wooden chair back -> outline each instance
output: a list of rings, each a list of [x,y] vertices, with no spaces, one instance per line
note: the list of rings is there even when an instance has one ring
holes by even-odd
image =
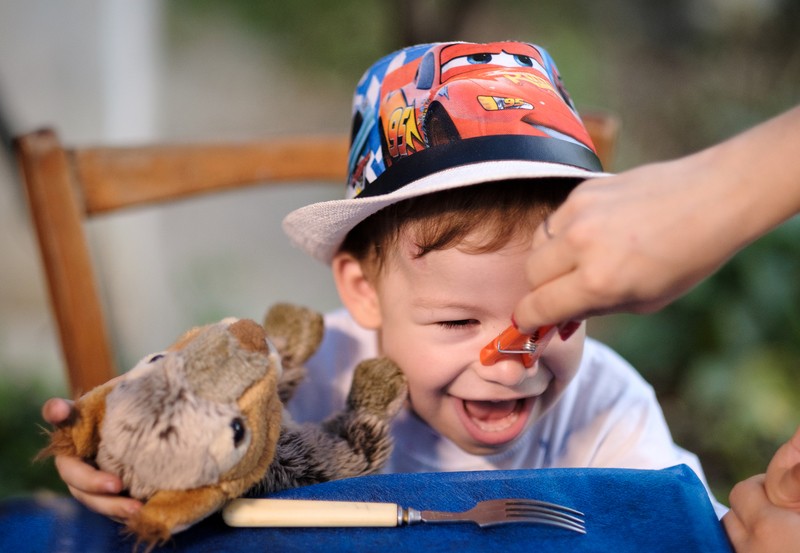
[[[91,217],[129,207],[181,199],[200,194],[225,191],[246,186],[299,182],[328,182],[344,188],[348,143],[347,136],[303,136],[234,143],[147,146],[143,147],[64,147],[54,130],[46,129],[16,137],[16,150],[42,257],[51,304],[56,321],[70,389],[75,397],[115,376],[117,372],[84,225]],[[618,131],[616,118],[607,114],[590,114],[584,117],[604,166],[610,166]]]

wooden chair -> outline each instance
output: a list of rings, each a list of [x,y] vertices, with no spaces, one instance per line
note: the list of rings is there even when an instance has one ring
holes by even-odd
[[[45,129],[20,136],[14,141],[42,257],[53,310],[57,324],[71,392],[76,396],[106,381],[117,374],[108,331],[94,274],[84,224],[91,217],[133,206],[176,200],[204,193],[218,192],[251,185],[324,180],[344,188],[348,142],[346,136],[307,136],[234,143],[148,146],[144,147],[94,147],[66,148],[53,130]],[[606,114],[591,114],[584,117],[604,165],[609,167],[618,131],[617,118]]]

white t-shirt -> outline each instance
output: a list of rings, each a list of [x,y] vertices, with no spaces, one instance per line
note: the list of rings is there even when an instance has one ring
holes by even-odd
[[[477,456],[465,452],[448,439],[441,436],[409,410],[403,410],[393,424],[394,450],[385,472],[429,472],[570,467],[599,467],[659,469],[683,463],[689,466],[705,484],[705,478],[697,457],[674,443],[652,387],[624,360],[608,347],[587,337],[580,369],[556,404],[509,449],[497,455]],[[363,329],[342,309],[326,315],[324,339],[319,350],[308,362],[309,375],[287,407],[297,421],[321,421],[335,411],[343,408],[355,366],[362,360],[378,356],[376,332]],[[720,517],[728,510],[708,492],[717,513]]]

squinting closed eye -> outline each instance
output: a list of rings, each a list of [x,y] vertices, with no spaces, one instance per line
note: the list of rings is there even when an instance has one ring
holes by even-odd
[[[467,327],[476,325],[480,324],[478,320],[472,319],[464,319],[460,320],[446,321],[441,321],[437,323],[441,327],[449,329],[462,329]]]

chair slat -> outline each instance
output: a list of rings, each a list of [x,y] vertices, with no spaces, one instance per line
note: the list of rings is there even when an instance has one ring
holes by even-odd
[[[210,145],[185,145],[132,148],[89,148],[71,151],[76,173],[84,194],[86,211],[91,215],[128,207],[262,183],[323,180],[339,183],[344,188],[348,144],[345,136],[330,136],[285,138],[238,144]]]

